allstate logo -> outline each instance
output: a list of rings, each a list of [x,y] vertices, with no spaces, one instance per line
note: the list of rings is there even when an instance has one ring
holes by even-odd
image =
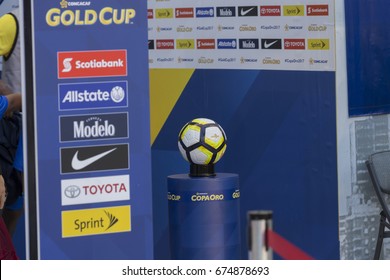
[[[123,88],[119,86],[115,86],[111,91],[111,98],[114,102],[118,103],[122,101],[123,100],[125,96],[125,92]]]
[[[66,187],[64,191],[65,196],[69,198],[75,198],[79,196],[81,192],[81,190],[78,186],[74,185],[72,185],[67,187]]]

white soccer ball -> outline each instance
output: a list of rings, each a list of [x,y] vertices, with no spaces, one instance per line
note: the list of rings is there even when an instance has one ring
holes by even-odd
[[[197,118],[184,125],[179,134],[178,141],[178,146],[183,158],[192,164],[203,165],[213,164],[219,161],[225,152],[227,144],[227,138],[225,133],[221,126],[214,121],[206,118]]]

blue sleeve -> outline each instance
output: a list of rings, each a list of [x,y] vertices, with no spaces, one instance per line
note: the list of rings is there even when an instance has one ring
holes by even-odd
[[[15,156],[13,165],[15,166],[13,167],[19,171],[23,172],[23,138],[22,133],[20,133],[19,140]]]
[[[8,107],[8,99],[4,96],[0,96],[0,118],[4,116],[4,114],[6,111]]]

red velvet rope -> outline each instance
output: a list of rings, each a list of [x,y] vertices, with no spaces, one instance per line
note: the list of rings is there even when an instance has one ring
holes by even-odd
[[[276,253],[281,257],[286,260],[311,260],[315,259],[288,241],[278,234],[274,232],[271,230],[267,230],[268,240],[268,246],[272,248],[274,251]]]

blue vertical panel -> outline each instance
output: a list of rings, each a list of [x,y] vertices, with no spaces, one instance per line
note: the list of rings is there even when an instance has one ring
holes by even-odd
[[[153,259],[151,183],[148,77],[146,1],[55,1],[43,0],[32,4],[33,9],[34,67],[36,110],[36,133],[38,220],[38,241],[39,259]]]
[[[388,35],[389,31],[390,21],[388,14],[390,7],[390,2],[385,0],[345,0],[345,10],[347,54],[348,90],[349,116],[354,116],[374,114],[384,114],[390,112],[390,84],[388,78],[390,74],[390,39]]]

